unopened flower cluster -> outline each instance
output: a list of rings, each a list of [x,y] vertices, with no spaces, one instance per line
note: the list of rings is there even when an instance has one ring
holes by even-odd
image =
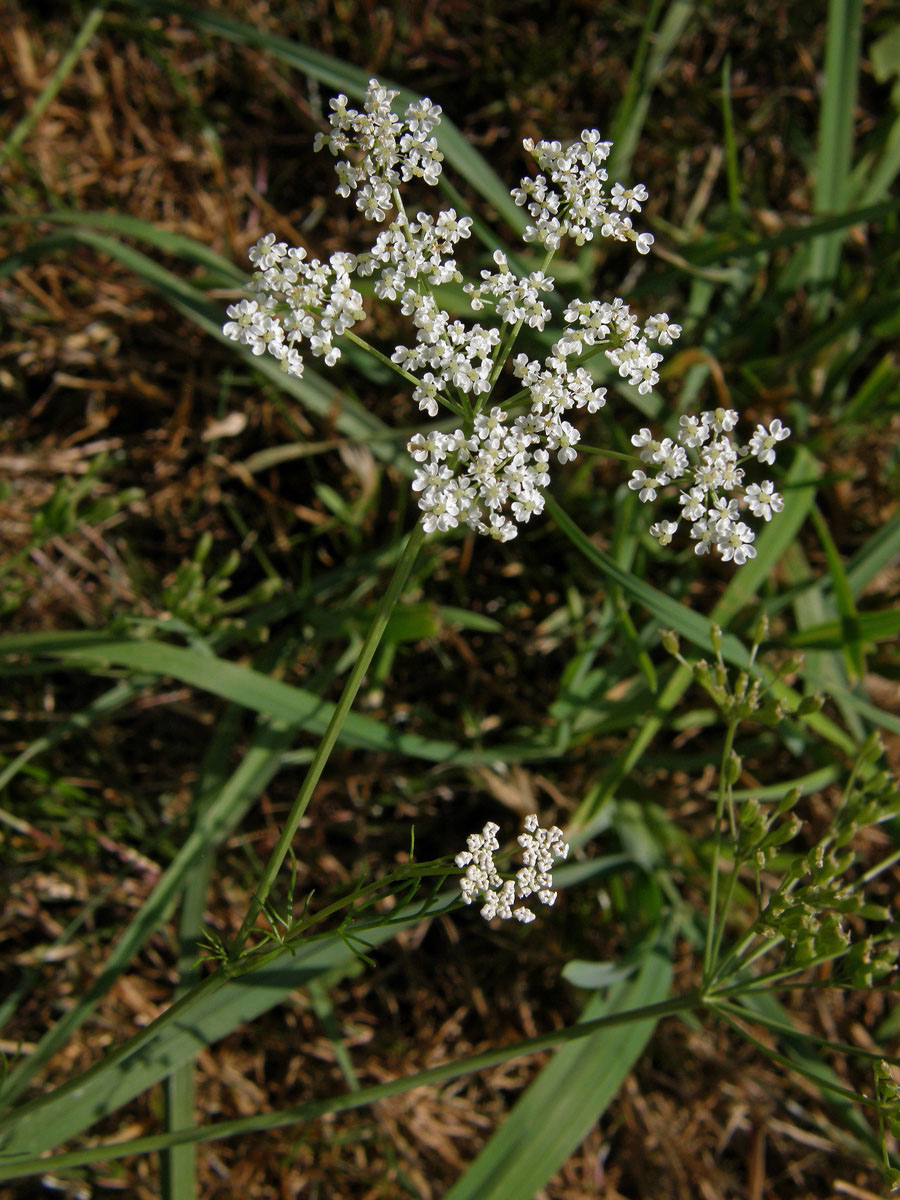
[[[484,919],[515,919],[525,924],[535,920],[534,912],[525,905],[513,908],[515,902],[536,895],[541,904],[554,905],[558,893],[553,890],[552,869],[555,862],[566,858],[569,850],[561,829],[555,826],[548,829],[541,828],[537,817],[532,814],[525,818],[524,831],[517,839],[522,849],[523,866],[516,874],[515,879],[502,879],[493,857],[499,849],[497,838],[499,827],[491,821],[486,824],[481,834],[471,834],[467,840],[467,849],[455,857],[456,866],[466,870],[460,880],[461,897],[467,906],[480,899],[484,902],[480,912]]]
[[[783,499],[770,480],[744,486],[744,462],[752,457],[765,466],[775,462],[777,445],[791,434],[776,417],[768,427],[758,424],[748,445],[741,446],[731,438],[740,416],[735,410],[720,408],[694,416],[682,415],[676,438],[655,439],[649,429],[643,428],[630,440],[640,451],[640,458],[654,469],[650,475],[642,469],[635,470],[628,485],[645,502],[655,502],[658,491],[676,482],[680,487],[681,518],[689,523],[696,554],[702,555],[714,550],[722,559],[740,565],[756,556],[754,530],[741,519],[744,509],[767,522],[783,508]],[[673,540],[680,522],[662,520],[650,526],[650,533],[664,546]]]
[[[432,290],[443,284],[464,282],[455,257],[458,244],[471,236],[472,221],[450,208],[436,215],[406,213],[398,188],[414,179],[437,184],[442,162],[434,135],[442,110],[426,99],[410,104],[401,118],[391,110],[395,94],[371,80],[362,112],[352,109],[342,94],[331,101],[330,132],[316,136],[316,149],[327,148],[337,159],[338,193],[351,196],[366,219],[381,222],[396,214],[365,254],[334,253],[325,263],[266,235],[250,253],[255,269],[244,299],[229,308],[224,332],[259,355],[271,354],[291,376],[303,374],[302,349],[332,365],[341,357],[337,340],[367,316],[353,276],[372,277],[376,298],[398,302],[415,329],[414,344],[396,347],[390,360],[411,385],[417,406],[432,419],[444,408],[457,416],[460,426],[450,433],[424,431],[411,438],[408,448],[417,465],[413,484],[426,532],[464,526],[505,541],[543,508],[551,458],[562,464],[573,461],[581,434],[568,418],[580,409],[594,414],[606,401],[583,362],[602,351],[623,378],[647,395],[658,380],[663,348],[677,338],[681,328],[661,312],[640,324],[625,302],[573,301],[565,311],[565,329],[543,362],[509,354],[521,325],[542,331],[551,313],[544,299],[556,286],[544,269],[565,235],[582,244],[595,236],[633,243],[641,254],[648,252],[653,237],[633,230],[632,219],[648,196],[643,185],[608,188],[604,163],[612,146],[591,129],[567,147],[557,142],[523,143],[541,170],[534,179],[524,178],[511,196],[532,218],[524,238],[547,248],[543,267],[520,278],[500,250],[494,253],[494,269],[481,271],[481,283],[464,285],[474,312],[493,315],[491,323],[462,322],[441,307]],[[519,385],[513,395],[497,403],[497,384],[508,361],[513,369],[503,377],[505,389]]]

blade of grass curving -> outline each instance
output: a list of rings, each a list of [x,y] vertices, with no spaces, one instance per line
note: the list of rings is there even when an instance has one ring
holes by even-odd
[[[661,0],[653,0],[647,13],[625,94],[617,112],[610,134],[614,147],[609,160],[610,178],[623,178],[630,173],[632,161],[648,112],[653,91],[663,72],[668,59],[694,13],[694,0],[672,0],[661,23],[654,29],[662,5]]]
[[[561,530],[586,559],[599,569],[603,575],[621,587],[622,591],[640,604],[660,622],[662,627],[674,629],[678,634],[709,653],[714,652],[709,633],[709,620],[688,608],[619,566],[612,557],[594,545],[587,536],[549,494],[546,498],[546,508]],[[737,637],[725,634],[723,654],[744,666],[748,660],[747,652]]]
[[[845,569],[852,595],[857,598],[862,594],[868,585],[900,552],[900,513],[896,513],[888,519],[882,527],[849,559]]]
[[[857,742],[861,743],[865,735],[862,723],[856,710],[845,702],[843,696],[848,692],[848,679],[842,651],[810,650],[805,653],[801,673],[808,684],[814,678],[819,680],[824,694],[834,699],[845,723]],[[797,627],[801,630],[818,624],[835,616],[835,607],[830,596],[826,598],[820,586],[797,592],[792,605]],[[813,578],[813,572],[800,544],[795,542],[784,556],[783,569],[786,582],[790,585],[797,585]]]
[[[63,86],[76,65],[83,51],[103,19],[107,5],[102,3],[91,8],[67,51],[63,56],[48,83],[34,100],[25,116],[21,119],[0,148],[0,168],[29,136]]]
[[[832,584],[832,598],[840,621],[849,627],[855,623],[858,615],[852,592],[839,552],[826,522],[818,506],[813,505],[810,514],[825,555],[826,563]],[[858,638],[848,640],[844,645],[843,649],[849,677],[851,683],[860,680],[865,672],[862,644]]]
[[[786,644],[794,648],[816,648],[837,649],[848,644],[866,645],[895,639],[900,632],[900,612],[896,609],[860,613],[851,619],[836,619],[803,630],[787,636]]]
[[[297,42],[255,28],[249,24],[231,19],[215,12],[165,0],[119,0],[125,5],[145,12],[178,15],[195,27],[241,45],[255,47],[300,72],[359,101],[364,97],[371,73]],[[522,212],[511,199],[508,188],[485,160],[445,114],[435,134],[445,159],[520,235],[527,223]],[[398,92],[398,102],[404,106],[421,98],[419,94],[379,76],[381,84]]]
[[[536,1078],[460,1180],[447,1192],[445,1200],[505,1200],[535,1196],[577,1148],[615,1097],[629,1072],[642,1054],[657,1024],[655,1018],[634,1021],[623,1029],[604,1030],[585,1041],[561,1048]],[[590,998],[581,1020],[588,1021],[612,1012],[640,1008],[662,1001],[669,992],[672,971],[668,953],[660,944],[652,944],[634,957],[641,963],[637,978]]]
[[[854,204],[869,204],[878,201],[888,195],[900,172],[900,116],[893,120],[887,135],[880,146],[880,152],[867,154],[858,161],[851,174],[849,188]]]
[[[97,1145],[54,1157],[24,1158],[41,1152],[33,1147],[58,1145],[88,1127],[82,1120],[87,1109],[88,1124],[150,1087],[176,1061],[181,1061],[284,1000],[292,990],[330,971],[344,971],[353,956],[342,941],[330,937],[308,951],[282,955],[275,963],[253,972],[251,987],[238,980],[205,993],[200,1002],[163,1015],[170,1036],[139,1039],[144,1052],[132,1048],[116,1062],[119,1069],[115,1078],[105,1062],[48,1097],[31,1102],[0,1122],[0,1129],[10,1131],[0,1158],[0,1181],[44,1173],[48,1170],[113,1160],[133,1154],[153,1152],[181,1143],[204,1141],[309,1121],[331,1112],[347,1111],[417,1087],[442,1083],[525,1055],[594,1036],[598,1031],[649,1022],[696,1007],[697,997],[691,993],[633,1010],[614,1011],[601,1017],[455,1061],[389,1083],[363,1088],[338,1097],[309,1102],[293,1109],[199,1127],[177,1135],[171,1133],[106,1145]],[[366,939],[373,947],[422,918],[421,910],[366,929]],[[72,1092],[78,1092],[79,1104],[73,1108]]]
[[[270,356],[255,357],[244,348],[226,338],[222,330],[223,309],[209,301],[197,289],[133,247],[91,229],[75,228],[64,234],[50,235],[33,243],[24,251],[0,263],[0,278],[61,248],[70,251],[74,242],[89,245],[122,263],[204,331],[223,343],[249,366],[318,415],[333,417],[335,424],[345,435],[368,445],[375,456],[393,465],[404,474],[412,474],[412,462],[393,431],[352,397],[328,384],[308,368],[302,378],[288,376]]]
[[[900,197],[893,197],[831,216],[816,218],[802,225],[771,235],[757,237],[745,235],[738,241],[726,241],[720,236],[697,241],[696,245],[683,248],[684,259],[696,266],[701,266],[754,257],[787,247],[802,247],[829,234],[844,231],[852,226],[870,224],[900,209]]]
[[[898,356],[895,350],[890,350],[885,353],[855,390],[855,393],[843,409],[843,419],[846,424],[876,422],[887,419],[888,412],[897,405],[893,398],[900,396],[900,369],[898,369]]]
[[[247,276],[238,266],[209,246],[191,237],[123,213],[69,210],[62,210],[0,217],[0,228],[11,225],[19,225],[27,222],[55,225],[85,227],[144,242],[164,254],[181,258],[209,269],[213,274],[221,277],[221,283],[239,288],[246,282]]]
[[[328,724],[334,706],[317,695],[268,676],[251,668],[232,663],[192,648],[177,647],[158,641],[133,641],[87,631],[60,633],[13,635],[0,639],[0,658],[24,654],[78,664],[95,671],[116,667],[177,679],[252,710],[289,723],[308,732],[320,734]],[[539,746],[491,746],[464,750],[457,743],[403,732],[351,711],[339,735],[343,744],[358,748],[403,753],[411,757],[444,764],[471,765],[497,761],[513,762],[554,756],[553,750]]]
[[[825,73],[816,161],[814,207],[815,213],[840,213],[849,203],[849,182],[852,159],[855,109],[860,58],[862,12],[861,0],[830,0],[826,44]],[[835,233],[813,242],[806,279],[813,292],[810,304],[820,320],[831,306],[830,288],[837,276],[843,238],[841,234]]]
[[[141,909],[120,937],[100,972],[75,1005],[43,1036],[32,1054],[11,1071],[0,1088],[0,1104],[9,1105],[21,1094],[44,1064],[84,1022],[145,942],[166,920],[194,865],[213,847],[219,844],[229,835],[278,768],[282,754],[293,736],[294,726],[263,719],[259,721],[248,749],[241,762],[215,797],[199,816],[193,829],[154,887]]]
[[[73,633],[16,635],[0,640],[0,656],[22,653],[52,657],[90,667],[121,667],[147,674],[171,677],[260,713],[292,723],[296,728],[317,734],[323,732],[335,706],[315,694],[272,678],[261,672],[214,657],[193,648],[176,647],[159,641],[131,641],[97,633],[78,631]],[[444,761],[459,749],[454,743],[400,733],[375,720],[351,712],[340,735],[345,744],[372,750],[394,749],[430,761]]]

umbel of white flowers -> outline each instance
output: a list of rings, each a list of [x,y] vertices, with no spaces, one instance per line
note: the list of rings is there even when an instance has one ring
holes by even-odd
[[[631,438],[643,461],[656,467],[656,475],[648,476],[643,469],[635,470],[628,485],[643,502],[655,502],[658,490],[678,481],[680,487],[681,517],[691,524],[691,536],[696,542],[695,551],[699,556],[715,549],[724,560],[740,565],[756,556],[753,530],[740,519],[741,498],[754,515],[768,521],[783,508],[783,500],[770,480],[743,488],[744,468],[739,464],[752,456],[763,464],[775,463],[775,446],[791,434],[778,418],[771,421],[769,428],[758,424],[748,446],[738,447],[729,436],[740,418],[736,411],[719,408],[696,417],[682,415],[676,439],[655,440],[647,427]],[[649,529],[663,547],[671,541],[678,528],[678,521],[658,521]]]
[[[592,129],[570,144],[524,141],[540,172],[510,193],[531,219],[523,238],[547,249],[542,268],[520,278],[499,249],[478,284],[465,283],[455,258],[457,244],[471,236],[472,219],[452,209],[407,216],[399,190],[415,178],[435,186],[443,161],[434,135],[442,110],[425,98],[409,105],[401,118],[391,107],[397,94],[370,80],[362,112],[350,108],[344,94],[331,100],[330,133],[316,135],[315,149],[328,149],[337,160],[338,194],[352,196],[366,220],[388,223],[365,254],[335,253],[325,263],[266,234],[249,253],[255,268],[244,299],[229,307],[224,333],[258,355],[271,354],[289,375],[302,375],[304,349],[331,367],[340,359],[339,339],[367,316],[353,277],[371,277],[377,299],[397,302],[415,330],[414,344],[397,346],[389,358],[409,384],[420,410],[435,419],[443,407],[461,422],[452,432],[429,430],[413,435],[407,446],[416,464],[413,483],[426,532],[445,531],[462,525],[505,542],[543,508],[552,455],[561,465],[576,459],[580,431],[568,420],[575,410],[598,411],[606,402],[606,388],[598,387],[583,362],[602,352],[623,378],[647,395],[658,381],[663,348],[679,336],[682,329],[663,312],[639,322],[623,299],[572,301],[564,311],[564,331],[543,362],[510,353],[522,324],[541,332],[551,314],[542,297],[555,290],[554,278],[544,272],[564,236],[580,245],[596,236],[633,244],[640,255],[649,253],[653,236],[635,231],[631,217],[648,197],[644,185],[607,187],[606,161],[612,146]],[[474,313],[489,311],[489,323],[463,322],[442,308],[435,289],[446,283],[463,283]],[[498,382],[507,363],[519,388],[498,403]],[[727,485],[720,482],[708,494],[715,505]],[[747,556],[745,539],[731,556],[737,563]],[[725,535],[702,544],[722,550]],[[718,521],[733,518],[731,507]]]
[[[517,839],[522,851],[523,866],[513,879],[503,880],[495,864],[494,855],[499,848],[496,835],[500,828],[493,822],[486,823],[481,834],[471,834],[467,840],[467,849],[456,856],[455,863],[464,873],[459,880],[462,901],[468,906],[478,899],[484,900],[480,915],[488,921],[496,917],[528,923],[535,919],[534,913],[525,904],[513,909],[514,902],[536,895],[540,903],[552,906],[558,895],[553,889],[552,870],[554,863],[567,857],[569,848],[559,827],[541,828],[537,816],[531,813],[524,820],[524,831]]]

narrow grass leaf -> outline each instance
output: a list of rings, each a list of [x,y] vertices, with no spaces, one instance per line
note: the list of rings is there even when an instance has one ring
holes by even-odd
[[[614,1098],[646,1046],[657,1023],[654,1018],[633,1021],[623,1029],[601,1031],[586,1041],[561,1048],[528,1089],[461,1179],[448,1191],[445,1200],[506,1200],[535,1196],[582,1142]],[[637,1009],[663,1000],[669,993],[671,974],[670,959],[661,946],[652,946],[645,952],[637,977],[605,994],[594,995],[585,1007],[582,1020],[587,1021],[617,1010]]]
[[[321,735],[331,717],[333,705],[314,694],[247,667],[216,658],[192,648],[177,647],[158,641],[133,641],[80,631],[72,633],[15,635],[0,641],[0,657],[10,654],[46,655],[91,667],[121,667],[147,674],[174,678],[252,710],[291,723],[297,728]],[[444,761],[459,749],[453,743],[402,733],[372,719],[351,712],[343,727],[341,737],[343,743],[372,750],[394,750],[431,761]]]
[[[618,110],[609,135],[614,144],[609,163],[610,177],[626,179],[630,171],[632,162],[649,109],[652,94],[670,56],[694,14],[694,0],[672,0],[660,24],[655,25],[662,6],[661,0],[653,0],[647,12],[624,96]]]
[[[93,36],[105,15],[106,4],[99,4],[90,9],[67,51],[60,60],[49,81],[32,103],[28,111],[11,132],[0,148],[0,167],[15,153],[28,137],[70,76],[86,46]],[[11,22],[12,14],[7,14]]]
[[[841,625],[848,629],[856,625],[858,615],[852,592],[843,563],[826,521],[818,507],[813,505],[810,514],[817,531],[825,555],[826,563],[832,584],[832,595]],[[861,639],[857,637],[848,639],[843,646],[851,682],[862,678],[865,671]]]
[[[165,921],[197,862],[231,833],[250,805],[274,775],[287,742],[284,728],[267,721],[260,721],[245,755],[217,795],[199,815],[193,829],[160,878],[137,914],[119,938],[100,971],[78,1000],[41,1039],[34,1051],[11,1071],[0,1089],[0,1104],[9,1105],[22,1093],[39,1070],[83,1023],[147,940]]]
[[[900,513],[894,513],[884,524],[849,560],[846,566],[846,573],[849,586],[855,599],[861,595],[876,576],[900,554]]]
[[[862,0],[829,0],[824,83],[816,161],[814,207],[815,213],[839,213],[848,205],[861,40]],[[813,242],[806,279],[814,293],[812,300],[813,309],[822,318],[830,305],[829,289],[837,275],[843,236],[836,232]]]
[[[212,11],[165,0],[120,0],[131,7],[147,12],[176,14],[198,28],[241,45],[252,46],[306,75],[359,101],[364,98],[371,73],[305,45],[258,29],[248,23],[237,21]],[[526,227],[523,214],[511,199],[508,188],[485,160],[470,144],[445,113],[435,135],[446,162],[450,165],[495,208],[518,234]],[[379,75],[379,82],[398,92],[398,103],[405,105],[421,98],[418,94]]]
[[[180,258],[206,268],[221,279],[224,284],[241,288],[246,280],[246,273],[231,261],[209,246],[191,237],[124,213],[69,210],[52,210],[38,213],[17,214],[13,217],[0,217],[0,227],[27,222],[88,228],[143,242],[164,254]]]
[[[808,627],[787,636],[785,643],[793,648],[837,649],[854,646],[861,647],[883,641],[894,640],[900,633],[900,611],[894,609],[858,614],[848,618],[841,618]]]

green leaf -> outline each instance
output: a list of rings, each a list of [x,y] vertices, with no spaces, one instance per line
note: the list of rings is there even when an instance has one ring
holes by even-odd
[[[89,631],[25,634],[0,639],[0,657],[25,654],[81,665],[95,672],[118,667],[157,677],[170,677],[312,733],[324,733],[334,706],[313,693],[269,677],[249,667],[231,663],[200,650],[174,646],[158,641],[132,641]],[[516,761],[553,756],[553,751],[539,746],[499,746],[465,749],[452,742],[402,732],[351,711],[342,727],[340,739],[345,745],[379,751],[391,751],[434,762],[468,765],[499,761]]]
[[[617,1094],[626,1077],[643,1052],[656,1025],[656,1019],[637,1019],[623,1028],[602,1031],[583,1042],[561,1048],[532,1083],[468,1170],[446,1195],[445,1200],[507,1200],[535,1196],[577,1148]],[[640,968],[636,979],[617,987],[608,995],[595,994],[585,1008],[581,1019],[585,1021],[616,1011],[635,1009],[661,1001],[669,994],[672,964],[661,946],[653,945],[639,956]]]
[[[176,14],[198,28],[242,45],[256,47],[296,70],[358,101],[364,99],[371,73],[297,42],[260,30],[249,24],[231,19],[215,12],[165,0],[121,0],[124,4],[147,12]],[[435,134],[446,164],[451,166],[493,206],[519,235],[527,224],[522,212],[511,199],[509,189],[445,114]],[[379,83],[398,92],[397,104],[404,106],[421,98],[419,94],[379,76]]]
[[[900,633],[900,611],[894,609],[865,613],[837,619],[805,628],[786,637],[786,643],[794,648],[811,648],[835,650],[852,646],[862,646],[893,639]]]
[[[852,159],[857,80],[859,71],[862,16],[862,0],[830,0],[828,18],[824,83],[815,174],[816,186],[813,209],[817,213],[837,213],[845,209],[849,201],[849,182]],[[829,286],[836,280],[843,237],[839,232],[813,242],[807,277],[810,286],[814,291],[813,308],[823,317],[830,303]]]
[[[358,960],[341,935],[321,936],[281,953],[270,962],[228,982],[220,976],[209,977],[199,990],[176,1003],[152,1024],[84,1074],[0,1118],[0,1144],[3,1154],[38,1154],[72,1138],[143,1092],[234,1030],[288,999],[292,991],[330,972],[346,972]],[[362,922],[352,931],[373,948],[422,919],[422,903],[378,924]]]

